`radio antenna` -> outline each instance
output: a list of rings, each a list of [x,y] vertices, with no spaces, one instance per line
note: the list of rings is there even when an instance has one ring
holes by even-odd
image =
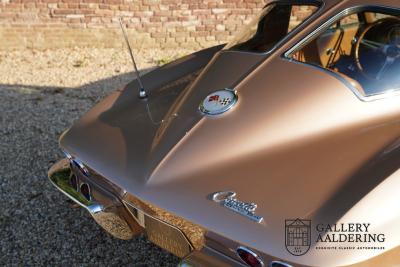
[[[141,80],[140,72],[139,72],[133,53],[128,37],[126,30],[121,18],[119,18],[119,23],[125,40],[128,48],[129,52],[133,65],[135,72],[139,85],[140,89],[139,90],[139,97],[140,99],[144,99],[148,97],[148,96]]]

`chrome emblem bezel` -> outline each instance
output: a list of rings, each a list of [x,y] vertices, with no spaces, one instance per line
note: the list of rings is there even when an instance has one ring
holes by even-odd
[[[235,106],[238,101],[238,96],[236,91],[231,89],[225,89],[216,91],[208,95],[201,103],[199,107],[200,112],[205,115],[210,116],[217,116],[225,113],[230,110]],[[211,101],[214,104],[211,107]]]

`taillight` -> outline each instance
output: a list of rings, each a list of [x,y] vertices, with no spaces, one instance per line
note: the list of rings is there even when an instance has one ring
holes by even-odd
[[[265,266],[261,258],[254,252],[247,248],[243,247],[238,247],[236,251],[238,257],[245,263],[249,266],[254,267],[263,267]]]
[[[270,262],[270,263],[269,267],[292,267],[292,266],[286,263],[278,261],[274,261]]]
[[[73,173],[70,177],[70,183],[71,187],[75,189],[77,192],[79,188],[78,187],[78,180],[77,178]]]
[[[91,200],[91,195],[90,188],[88,184],[83,183],[82,185],[81,183],[80,191],[83,196],[89,201]]]

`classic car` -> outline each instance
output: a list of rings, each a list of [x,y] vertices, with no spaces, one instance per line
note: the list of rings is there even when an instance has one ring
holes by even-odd
[[[100,102],[62,134],[59,143],[66,156],[49,169],[49,178],[57,188],[89,212],[106,231],[118,238],[128,240],[140,233],[146,233],[149,240],[181,258],[180,266],[400,266],[400,2],[396,0],[295,0],[291,1],[268,1],[260,14],[226,45],[215,46],[189,55],[161,67],[117,90]]]

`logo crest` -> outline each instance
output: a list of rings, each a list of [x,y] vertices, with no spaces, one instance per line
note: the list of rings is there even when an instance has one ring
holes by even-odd
[[[223,89],[225,90],[220,90],[213,93],[207,96],[200,105],[199,110],[204,114],[213,116],[222,114],[226,112],[232,108],[237,102],[238,98],[235,91],[228,89]]]
[[[285,220],[285,244],[287,251],[291,254],[295,256],[301,256],[307,253],[310,248],[311,244],[311,220],[304,220],[297,219],[293,220]]]
[[[233,211],[248,218],[249,219],[258,223],[260,223],[263,221],[263,217],[260,216],[255,214],[255,211],[257,207],[257,204],[253,203],[249,203],[243,202],[237,199],[236,197],[236,193],[231,191],[228,191],[224,192],[217,192],[211,195],[210,198],[215,202],[220,204],[220,205]]]

